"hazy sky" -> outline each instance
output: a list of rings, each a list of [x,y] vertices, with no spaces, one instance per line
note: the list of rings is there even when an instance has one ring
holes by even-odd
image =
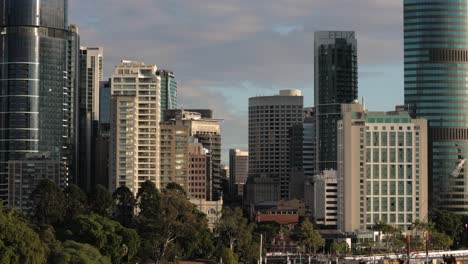
[[[70,22],[79,25],[82,46],[104,46],[105,75],[109,77],[115,65],[122,59],[139,60],[175,71],[178,87],[179,108],[212,108],[215,112],[215,117],[223,119],[223,160],[227,161],[227,149],[232,148],[247,148],[247,118],[248,98],[257,95],[274,95],[281,89],[301,89],[305,95],[305,106],[313,106],[313,40],[314,30],[355,30],[358,39],[359,97],[366,96],[366,106],[371,110],[391,110],[395,104],[403,103],[403,56],[402,1],[394,0],[124,0],[70,0]]]

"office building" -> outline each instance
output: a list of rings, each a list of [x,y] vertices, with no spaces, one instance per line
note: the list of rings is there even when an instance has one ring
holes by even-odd
[[[303,131],[303,154],[302,158],[304,177],[311,177],[317,174],[316,166],[316,145],[315,136],[316,132],[315,125],[315,108],[304,108]]]
[[[359,102],[342,105],[342,114],[343,118],[338,124],[338,169],[337,173],[338,191],[338,229],[344,232],[358,232],[370,228],[380,221],[399,228],[403,231],[410,229],[414,221],[427,219],[428,190],[427,149],[427,121],[423,119],[413,119],[404,109],[400,108],[391,112],[368,112]]]
[[[346,103],[350,103],[358,97],[357,42],[354,31],[320,31],[315,33],[314,47],[315,91],[316,128],[317,148],[317,168],[319,172],[328,169],[332,169],[336,170],[337,166],[336,147],[337,130],[336,125],[341,113],[341,104]]]
[[[207,176],[209,160],[208,152],[201,143],[198,143],[196,139],[194,142],[190,142],[188,148],[189,161],[188,180],[188,193],[190,197],[195,199],[206,200],[207,194],[206,186],[207,184]]]
[[[165,121],[171,120],[175,120],[177,124],[181,124],[188,127],[189,135],[203,145],[204,148],[208,150],[208,158],[209,162],[207,172],[207,181],[206,186],[207,196],[206,200],[216,200],[221,199],[222,193],[221,157],[221,128],[220,123],[222,120],[213,118],[213,114],[211,110],[203,109],[175,109],[165,111]]]
[[[468,16],[467,1],[456,1],[404,0],[404,59],[405,105],[409,106],[409,110],[414,116],[427,119],[429,127],[429,142],[430,146],[429,155],[429,189],[432,210],[438,208],[461,214],[468,214],[468,183],[466,171],[463,163],[468,156],[468,96],[467,89],[468,81],[466,77],[468,70],[468,46],[466,42],[468,35],[468,22],[464,19]]]
[[[112,76],[111,87],[112,101],[111,105],[110,154],[110,189],[113,190],[123,185],[127,186],[133,193],[137,193],[140,185],[147,180],[152,181],[156,186],[160,186],[160,83],[160,77],[156,75],[157,65],[146,65],[142,62],[130,61],[123,61],[116,67]]]
[[[0,2],[0,27],[2,27],[0,57],[1,64],[0,81],[0,200],[8,202],[8,176],[9,160],[21,161],[26,159],[26,155],[30,154],[48,152],[51,161],[61,162],[65,168],[69,168],[72,163],[74,142],[73,136],[74,112],[72,101],[74,92],[68,80],[72,67],[68,65],[71,61],[70,45],[73,40],[72,36],[77,36],[68,31],[67,0],[45,1],[33,0],[27,1],[5,0]]]
[[[32,154],[27,154],[24,160],[11,160],[8,162],[9,170],[8,174],[9,178],[9,198],[8,203],[11,208],[28,213],[33,209],[33,203],[31,196],[36,187],[42,180],[47,179],[55,183],[60,188],[64,188],[66,185],[66,178],[62,176],[67,173],[64,166],[63,162],[55,160],[51,160],[47,153],[36,153]]]
[[[161,70],[161,69],[157,71],[157,75],[161,77],[161,120],[164,116],[164,111],[170,109],[177,109],[177,82],[175,81],[175,77],[174,72],[167,70]]]
[[[303,97],[300,90],[281,90],[279,95],[271,96],[262,96],[249,98],[249,173],[247,184],[246,202],[253,204],[269,201],[276,201],[289,198],[290,166],[290,146],[289,129],[294,126],[302,123]]]
[[[229,154],[230,154],[229,159],[229,169],[230,173],[229,178],[229,190],[232,195],[236,195],[243,196],[244,186],[247,180],[248,176],[248,151],[243,151],[239,149],[230,149]]]
[[[79,171],[78,184],[84,191],[91,191],[96,184],[95,180],[96,152],[96,139],[98,136],[100,111],[100,83],[103,79],[103,48],[99,47],[81,47],[79,58],[80,75],[79,88],[79,139]]]
[[[303,155],[304,127],[302,122],[292,126],[289,130],[289,134],[288,136],[290,141],[289,144],[289,166],[290,170],[289,181],[289,193],[288,199],[304,199],[304,182]]]
[[[188,183],[189,157],[188,151],[189,135],[188,127],[182,124],[178,124],[174,121],[167,121],[165,122],[161,122],[161,154],[160,152],[161,160],[161,181],[160,179],[161,188],[165,188],[170,183],[177,183],[187,191],[189,186]]]

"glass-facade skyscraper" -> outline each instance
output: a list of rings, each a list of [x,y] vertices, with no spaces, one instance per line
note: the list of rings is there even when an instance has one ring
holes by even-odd
[[[167,70],[158,70],[156,75],[159,75],[161,79],[161,119],[163,119],[165,110],[173,109],[177,109],[177,84],[175,78],[174,72]]]
[[[468,0],[404,0],[404,17],[405,103],[416,117],[422,117],[427,119],[429,124],[429,199],[433,206],[454,212],[468,214],[468,182],[466,173],[463,168],[464,159],[468,158],[468,14]]]
[[[14,160],[23,160],[29,155],[40,153],[46,153],[51,160],[63,162],[65,170],[71,162],[73,139],[71,130],[73,126],[73,106],[72,101],[73,93],[70,89],[67,54],[69,35],[67,16],[67,0],[1,0],[0,5],[0,40],[1,44],[0,55],[0,199],[7,201],[8,193],[8,162]]]
[[[320,31],[315,33],[314,40],[315,52],[314,56],[315,82],[314,86],[316,117],[316,148],[317,152],[316,157],[317,162],[316,169],[320,172],[327,169],[337,169],[337,121],[341,119],[341,104],[346,103],[350,103],[356,99],[358,95],[357,50],[357,40],[353,31]]]

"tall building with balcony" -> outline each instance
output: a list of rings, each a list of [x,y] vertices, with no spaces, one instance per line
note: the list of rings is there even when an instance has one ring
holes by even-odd
[[[100,106],[100,82],[103,81],[103,48],[99,47],[81,47],[79,59],[80,74],[79,91],[79,137],[79,169],[78,184],[83,190],[90,191],[96,185],[95,176],[95,169],[97,156],[96,153],[96,147],[99,128]]]
[[[315,50],[314,58],[315,80],[315,97],[316,123],[317,169],[319,172],[327,169],[337,169],[336,145],[337,131],[336,124],[341,118],[341,104],[346,103],[350,103],[358,97],[358,85],[357,42],[354,31],[320,31],[315,33],[315,38],[314,42]]]
[[[189,161],[188,180],[188,193],[191,198],[194,199],[206,200],[207,194],[206,188],[207,184],[207,177],[209,161],[208,150],[205,149],[202,144],[196,141],[190,142],[188,148]]]
[[[116,67],[112,76],[111,87],[112,101],[111,105],[110,154],[110,185],[111,190],[123,185],[127,186],[132,192],[137,193],[140,185],[147,180],[151,181],[160,187],[160,77],[156,74],[157,66],[153,65],[147,65],[142,62],[132,61],[123,61]]]
[[[302,94],[300,90],[281,90],[279,95],[254,97],[249,98],[249,173],[247,184],[246,202],[249,204],[255,204],[263,202],[270,202],[289,198],[290,168],[290,144],[289,129],[296,125],[302,124],[303,98]]]
[[[356,103],[342,105],[342,120],[338,122],[338,169],[337,173],[338,193],[338,199],[337,227],[343,232],[358,232],[366,230],[380,221],[399,228],[403,231],[411,229],[412,224],[416,219],[423,220],[428,218],[428,203],[427,136],[427,121],[423,119],[414,119],[407,112],[400,108],[390,112],[370,112],[363,108],[363,104]]]
[[[161,120],[164,116],[164,111],[171,109],[177,109],[177,83],[175,80],[175,76],[173,71],[158,69],[157,74],[161,79]]]
[[[72,70],[77,68],[72,64],[75,57],[71,49],[79,40],[77,32],[68,26],[68,4],[66,0],[51,0],[47,1],[33,0],[24,1],[12,0],[5,0],[0,2],[0,27],[2,33],[0,37],[1,46],[0,53],[0,200],[8,202],[8,170],[10,161],[24,161],[29,154],[46,153],[51,161],[61,162],[65,168],[69,168],[73,162],[74,155],[74,97],[75,89]],[[69,175],[62,174],[65,180]]]
[[[404,65],[405,105],[409,106],[411,114],[428,120],[429,130],[429,164],[430,174],[429,188],[431,208],[439,208],[461,214],[468,214],[468,176],[463,163],[468,157],[468,52],[468,22],[465,18],[468,16],[467,1],[415,0],[404,0]],[[451,174],[459,164],[463,166],[458,174]]]

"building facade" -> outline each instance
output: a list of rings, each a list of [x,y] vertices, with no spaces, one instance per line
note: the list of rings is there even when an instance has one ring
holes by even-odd
[[[338,120],[340,120],[341,109],[340,108],[342,103],[350,103],[358,97],[357,42],[354,31],[320,31],[315,33],[314,47],[315,91],[316,124],[317,146],[317,153],[316,157],[317,161],[318,171],[337,168],[336,146],[337,130],[336,125]]]
[[[343,118],[338,124],[338,229],[344,232],[356,232],[366,230],[381,221],[399,228],[404,231],[410,229],[414,221],[427,219],[428,190],[427,151],[427,121],[423,119],[412,119],[407,111],[398,110],[390,112],[367,112],[361,103],[342,104]]]
[[[255,97],[249,98],[249,177],[247,185],[251,185],[247,194],[247,201],[254,203],[269,201],[276,201],[289,198],[290,168],[290,144],[289,131],[291,127],[302,123],[303,97],[300,90],[282,90],[279,95]],[[279,190],[274,186],[278,186]]]
[[[165,188],[170,183],[177,183],[187,191],[189,186],[188,182],[189,158],[188,148],[189,140],[189,134],[188,127],[182,124],[178,124],[174,121],[161,122],[161,174],[160,187]]]
[[[332,170],[326,170],[321,173],[313,177],[311,182],[306,182],[307,190],[309,189],[311,197],[306,200],[306,206],[310,209],[317,224],[330,228],[335,229],[337,225],[338,201],[338,192],[336,171]]]
[[[221,199],[222,193],[221,157],[221,127],[220,123],[222,120],[213,118],[212,110],[202,109],[175,109],[165,111],[165,121],[174,120],[178,124],[184,125],[188,128],[190,137],[196,139],[208,152],[208,162],[206,189],[207,193],[206,200],[216,200]]]
[[[188,148],[189,161],[188,182],[188,193],[191,198],[194,199],[206,200],[207,196],[207,189],[206,191],[208,166],[209,162],[208,151],[204,148],[202,144],[197,142],[190,142]]]
[[[230,149],[229,154],[230,152],[229,161],[229,188],[230,193],[234,195],[238,195],[242,196],[244,187],[248,177],[248,151],[243,151],[239,149]]]
[[[430,129],[429,133],[430,155],[429,159],[430,177],[429,186],[431,197],[431,208],[440,208],[460,214],[468,214],[468,184],[466,171],[462,168],[457,175],[451,172],[468,157],[468,97],[467,88],[468,81],[466,77],[468,69],[468,23],[465,19],[468,15],[467,3],[464,1],[404,0],[404,38],[405,82],[405,105],[410,106],[410,111],[413,115],[427,119]]]
[[[316,140],[315,133],[316,135],[315,120],[315,108],[311,107],[312,108],[304,108],[303,133],[303,154],[302,158],[304,177],[310,177],[314,176],[317,172],[316,167]]]
[[[79,141],[79,171],[78,184],[84,191],[91,191],[95,184],[95,169],[97,156],[96,153],[96,147],[99,127],[100,107],[100,82],[103,81],[103,48],[99,47],[81,47],[79,59],[80,74],[79,89]]]
[[[72,101],[74,92],[67,79],[70,75],[68,64],[72,61],[67,59],[70,36],[68,29],[68,4],[66,0],[53,0],[49,1],[31,0],[24,1],[10,0],[0,1],[0,27],[2,27],[0,57],[1,66],[0,77],[0,199],[8,202],[8,176],[9,160],[15,160],[20,161],[25,159],[27,154],[48,152],[51,160],[63,163],[65,167],[69,167],[72,162],[74,141],[72,137],[73,133],[74,113]]]
[[[36,187],[42,180],[47,179],[55,183],[60,188],[64,188],[66,185],[66,178],[62,175],[67,173],[64,166],[63,162],[51,160],[47,153],[37,153],[28,155],[24,160],[10,160],[8,165],[9,169],[8,175],[9,177],[9,198],[8,203],[10,207],[22,212],[30,212],[33,208],[33,203],[31,196]]]
[[[153,65],[146,65],[142,62],[128,61],[122,61],[115,69],[111,83],[112,103],[111,108],[110,151],[110,185],[111,191],[123,185],[127,186],[133,193],[137,193],[140,185],[147,180],[151,181],[160,187],[160,77],[156,75],[157,66]]]
[[[164,116],[164,111],[170,109],[177,109],[177,82],[175,81],[175,77],[174,72],[167,70],[161,70],[161,69],[157,71],[157,75],[161,77],[161,120]]]

